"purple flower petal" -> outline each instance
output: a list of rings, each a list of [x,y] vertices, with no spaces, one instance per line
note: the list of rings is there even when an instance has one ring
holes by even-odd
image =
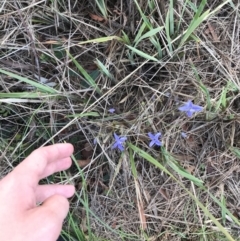
[[[118,147],[118,143],[116,141],[112,146],[111,150],[112,149],[114,149]]]
[[[186,112],[186,113],[188,117],[192,117],[192,115],[196,112],[202,111],[204,109],[202,108],[204,107],[193,104],[191,100],[188,101],[182,106],[178,108],[179,111]]]
[[[114,134],[115,142],[112,147],[112,149],[118,148],[121,152],[122,151],[124,150],[124,146],[123,145],[124,143],[127,139],[127,137],[122,137],[118,136],[115,132]]]
[[[150,139],[154,139],[155,136],[151,133],[149,131],[148,135]]]
[[[178,108],[178,110],[182,111],[183,112],[190,110],[188,109],[190,108],[186,105],[183,106]]]
[[[163,144],[158,140],[156,140],[155,143],[157,146],[161,146]]]
[[[121,137],[118,139],[122,142],[126,141],[127,139],[127,137]]]
[[[119,140],[119,136],[115,133],[114,132],[114,137],[117,142]]]
[[[162,144],[160,140],[159,141],[159,137],[161,137],[161,133],[159,132],[155,134],[153,134],[149,132],[148,135],[151,140],[149,144],[149,147],[152,147],[153,145],[162,146]]]
[[[149,147],[151,147],[156,143],[154,142],[156,141],[152,140],[149,145]]]
[[[115,109],[114,108],[110,108],[108,111],[108,112],[113,113],[115,112]]]
[[[119,150],[122,151],[124,150],[124,147],[123,146],[119,144],[118,147]]]
[[[187,134],[185,132],[181,132],[181,136],[184,138],[187,138]]]
[[[186,111],[186,113],[188,117],[192,117],[192,116],[194,112],[190,110]]]
[[[197,112],[204,110],[203,109],[203,107],[201,106],[196,105],[192,105],[192,109],[194,109],[196,113]]]

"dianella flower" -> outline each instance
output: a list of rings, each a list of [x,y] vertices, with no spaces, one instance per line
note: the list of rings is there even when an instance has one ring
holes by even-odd
[[[149,131],[148,135],[151,141],[150,140],[149,147],[152,147],[153,145],[162,146],[162,142],[158,139],[161,137],[161,133],[159,132],[155,134],[153,134],[150,132]]]
[[[115,109],[113,108],[111,108],[107,111],[110,113],[114,113],[115,111]]]
[[[186,113],[188,117],[192,117],[192,116],[195,112],[199,112],[203,110],[203,108],[204,107],[193,104],[191,100],[190,100],[187,102],[182,106],[177,109],[181,111],[181,112],[185,112]]]
[[[116,149],[117,148],[121,151],[125,150],[124,149],[124,144],[127,139],[127,137],[122,137],[118,136],[115,132],[114,135],[115,142],[112,147],[112,149]]]
[[[181,136],[184,138],[187,138],[188,136],[185,132],[181,132]]]

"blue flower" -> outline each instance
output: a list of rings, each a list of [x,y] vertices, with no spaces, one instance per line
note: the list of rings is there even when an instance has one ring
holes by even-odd
[[[107,111],[110,113],[114,113],[115,111],[115,109],[113,108],[111,108]]]
[[[187,138],[188,137],[186,133],[185,132],[181,132],[181,135],[183,138]]]
[[[149,147],[152,147],[153,145],[162,146],[162,142],[160,141],[159,140],[160,136],[161,138],[161,133],[159,132],[155,134],[153,134],[149,132],[148,135],[151,140],[151,143],[150,141]]]
[[[182,112],[186,112],[186,113],[188,117],[192,117],[192,116],[195,112],[199,112],[203,110],[203,107],[193,104],[191,100],[190,100],[187,102],[182,106],[177,109],[180,110]]]
[[[122,151],[124,150],[124,146],[123,145],[124,143],[127,139],[127,137],[122,137],[118,136],[115,132],[114,134],[115,142],[112,147],[112,149],[118,148],[121,152]]]

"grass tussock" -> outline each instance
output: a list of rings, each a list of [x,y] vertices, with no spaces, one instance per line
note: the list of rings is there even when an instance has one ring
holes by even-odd
[[[74,164],[69,171],[55,175],[45,181],[52,182],[71,182],[75,184],[77,192],[71,203],[71,209],[63,230],[66,240],[171,240],[176,241],[207,240],[239,240],[240,196],[239,171],[240,146],[239,103],[240,46],[239,39],[239,1],[192,1],[122,0],[108,1],[100,0],[82,1],[62,0],[30,2],[19,0],[0,2],[0,157],[0,175],[4,176],[38,146],[60,142],[71,142],[75,147]],[[189,117],[177,109],[189,100],[205,109]],[[114,133],[127,138],[123,152],[111,148],[114,142]],[[161,133],[162,147],[157,146],[149,147],[149,133]]]

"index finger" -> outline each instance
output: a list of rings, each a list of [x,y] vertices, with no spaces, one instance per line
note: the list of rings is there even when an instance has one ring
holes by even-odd
[[[73,147],[71,144],[65,143],[67,144],[55,144],[50,146],[42,147],[34,151],[21,163],[14,169],[13,173],[22,179],[29,184],[37,185],[43,174],[48,165],[53,163],[70,156],[73,152]]]

